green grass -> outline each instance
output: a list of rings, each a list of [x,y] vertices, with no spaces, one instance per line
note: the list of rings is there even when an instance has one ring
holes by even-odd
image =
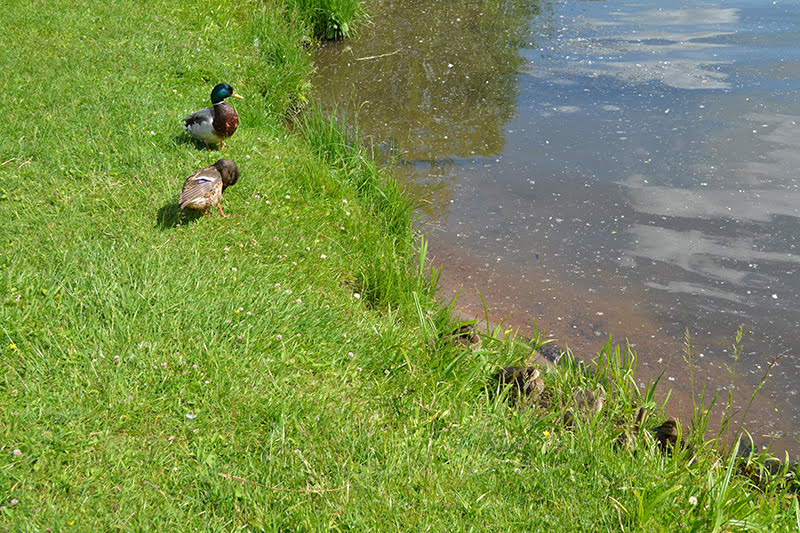
[[[597,379],[551,370],[546,375],[556,400],[548,411],[516,411],[484,387],[497,367],[525,360],[532,345],[487,334],[480,351],[461,351],[438,340],[453,324],[434,296],[437,271],[427,264],[425,243],[413,229],[412,201],[359,144],[353,128],[313,112],[299,113],[309,96],[310,24],[280,3],[157,0],[142,4],[114,0],[103,4],[56,1],[32,5],[13,0],[4,22],[0,111],[6,129],[0,147],[0,366],[0,529],[9,531],[370,530],[711,530],[715,527],[791,531],[800,519],[780,482],[759,493],[710,450],[664,456],[644,431],[627,451],[614,443],[641,405],[649,409],[645,425],[660,422],[651,388],[641,393],[634,383],[635,357],[608,343]],[[223,153],[201,149],[179,128],[183,115],[207,105],[212,85],[225,80],[247,99],[234,101],[242,122]],[[228,217],[182,215],[175,204],[185,175],[225,155],[240,164],[241,179],[223,198]],[[577,419],[574,430],[564,430],[560,421],[577,387],[602,388],[611,399],[601,415]]]
[[[331,40],[351,37],[357,30],[358,25],[363,24],[368,18],[365,8],[360,0],[287,0],[288,5],[297,11],[310,27],[314,35],[320,38]]]

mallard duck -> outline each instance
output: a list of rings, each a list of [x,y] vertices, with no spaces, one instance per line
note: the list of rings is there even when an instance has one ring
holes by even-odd
[[[676,445],[683,449],[687,444],[683,438],[678,440],[681,432],[675,419],[669,418],[659,426],[651,429],[655,432],[655,437],[660,448],[664,451],[674,448]]]
[[[573,400],[575,407],[575,412],[569,408],[564,414],[563,419],[564,425],[567,429],[571,429],[574,425],[576,412],[580,414],[584,419],[598,415],[603,408],[605,399],[605,394],[602,389],[589,390],[584,388],[579,388],[573,391]]]
[[[210,150],[209,144],[219,143],[224,149],[224,139],[228,138],[236,131],[239,121],[238,116],[234,108],[224,100],[229,97],[243,99],[243,97],[234,92],[231,86],[225,82],[215,86],[211,93],[212,107],[197,111],[184,118],[185,124],[181,126],[194,137],[204,142]]]
[[[469,323],[460,326],[449,333],[440,335],[445,345],[452,346],[458,346],[468,348],[475,350],[479,348],[481,341],[480,337],[475,331],[474,323]]]
[[[511,387],[512,389],[508,398],[513,405],[534,407],[533,406],[537,405],[545,389],[545,385],[539,370],[535,367],[508,366],[499,370],[493,375],[493,379],[499,383],[501,389]]]
[[[627,451],[633,451],[635,448],[635,442],[639,435],[641,426],[647,413],[647,409],[644,407],[639,407],[636,412],[633,425],[625,424],[618,428],[619,432],[614,442],[615,446],[623,449]]]
[[[205,211],[216,204],[222,217],[227,217],[222,210],[221,205],[222,194],[225,188],[235,184],[239,177],[239,169],[231,159],[220,159],[212,165],[196,171],[189,175],[185,180],[179,202],[181,210],[187,208],[201,211]]]

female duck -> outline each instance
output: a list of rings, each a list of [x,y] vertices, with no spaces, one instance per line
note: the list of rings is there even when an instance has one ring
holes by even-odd
[[[239,169],[231,159],[220,159],[212,165],[196,171],[186,178],[179,201],[180,209],[188,208],[201,211],[205,211],[216,204],[222,217],[227,217],[222,210],[221,205],[222,193],[226,187],[233,185],[239,180]]]
[[[239,123],[238,115],[233,107],[224,100],[229,97],[243,99],[243,97],[234,92],[231,86],[225,82],[214,86],[211,95],[212,107],[197,111],[184,118],[185,124],[181,126],[194,137],[206,143],[207,149],[210,144],[218,143],[224,148],[223,141],[235,132]]]

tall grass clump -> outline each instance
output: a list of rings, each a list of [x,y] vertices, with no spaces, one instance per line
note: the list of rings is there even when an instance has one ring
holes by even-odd
[[[697,359],[692,347],[691,333],[687,329],[684,335],[684,359],[688,366],[692,407],[692,431],[696,446],[711,446],[719,450],[731,451],[746,458],[754,453],[753,439],[747,432],[744,426],[747,416],[761,389],[767,380],[772,369],[785,354],[780,354],[770,360],[759,382],[752,392],[744,410],[739,414],[735,408],[733,392],[736,388],[736,369],[743,351],[743,327],[739,326],[735,334],[735,339],[732,345],[733,360],[731,365],[724,365],[730,377],[725,403],[720,406],[720,417],[715,436],[706,442],[705,437],[708,432],[714,407],[718,404],[720,393],[716,392],[712,398],[707,399],[705,386],[698,392],[696,388],[695,376]],[[737,413],[739,420],[735,428],[733,427]]]
[[[298,12],[310,27],[314,35],[320,38],[329,40],[351,37],[357,30],[358,25],[363,24],[367,18],[367,13],[361,0],[287,0],[289,5]]]

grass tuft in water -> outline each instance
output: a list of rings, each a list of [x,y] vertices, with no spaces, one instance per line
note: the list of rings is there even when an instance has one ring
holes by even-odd
[[[358,26],[367,21],[367,14],[362,2],[358,0],[288,0],[289,5],[298,12],[311,28],[313,34],[320,38],[329,40],[346,38],[354,35]]]

